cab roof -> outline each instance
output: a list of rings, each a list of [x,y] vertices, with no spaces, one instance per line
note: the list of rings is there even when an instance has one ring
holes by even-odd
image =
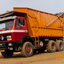
[[[24,14],[26,13],[22,13],[14,11],[10,11],[2,14],[0,14],[0,18],[11,16],[16,16],[14,15],[21,16],[19,15]]]

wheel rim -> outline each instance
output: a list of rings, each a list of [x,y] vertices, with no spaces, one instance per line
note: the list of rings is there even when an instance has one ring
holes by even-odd
[[[30,53],[31,51],[31,47],[29,46],[28,45],[26,49],[27,53]]]
[[[59,46],[61,50],[63,47],[61,42]]]
[[[52,46],[51,46],[54,51],[55,49],[55,45],[56,44],[52,43]]]

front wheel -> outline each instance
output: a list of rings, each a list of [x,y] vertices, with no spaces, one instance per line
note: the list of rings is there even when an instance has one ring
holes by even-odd
[[[22,47],[21,54],[22,56],[29,57],[33,55],[33,46],[31,42],[25,42]]]
[[[7,50],[4,51],[6,52],[1,52],[1,53],[4,58],[11,57],[12,57],[13,53],[13,51]]]

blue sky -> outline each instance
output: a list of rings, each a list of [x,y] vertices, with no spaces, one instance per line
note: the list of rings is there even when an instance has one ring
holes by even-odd
[[[5,13],[8,9],[8,11],[12,11],[13,9],[13,7],[27,7],[39,10],[46,12],[53,13],[54,14],[60,12],[64,12],[64,0],[0,0],[0,14]]]

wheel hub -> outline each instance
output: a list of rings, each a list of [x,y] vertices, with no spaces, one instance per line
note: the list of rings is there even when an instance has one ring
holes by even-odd
[[[30,53],[31,51],[31,47],[29,46],[28,45],[26,49],[27,53]]]
[[[55,44],[53,43],[51,47],[52,47],[53,50],[55,50]]]
[[[64,48],[63,47],[61,42],[59,46],[60,46],[60,49]]]

